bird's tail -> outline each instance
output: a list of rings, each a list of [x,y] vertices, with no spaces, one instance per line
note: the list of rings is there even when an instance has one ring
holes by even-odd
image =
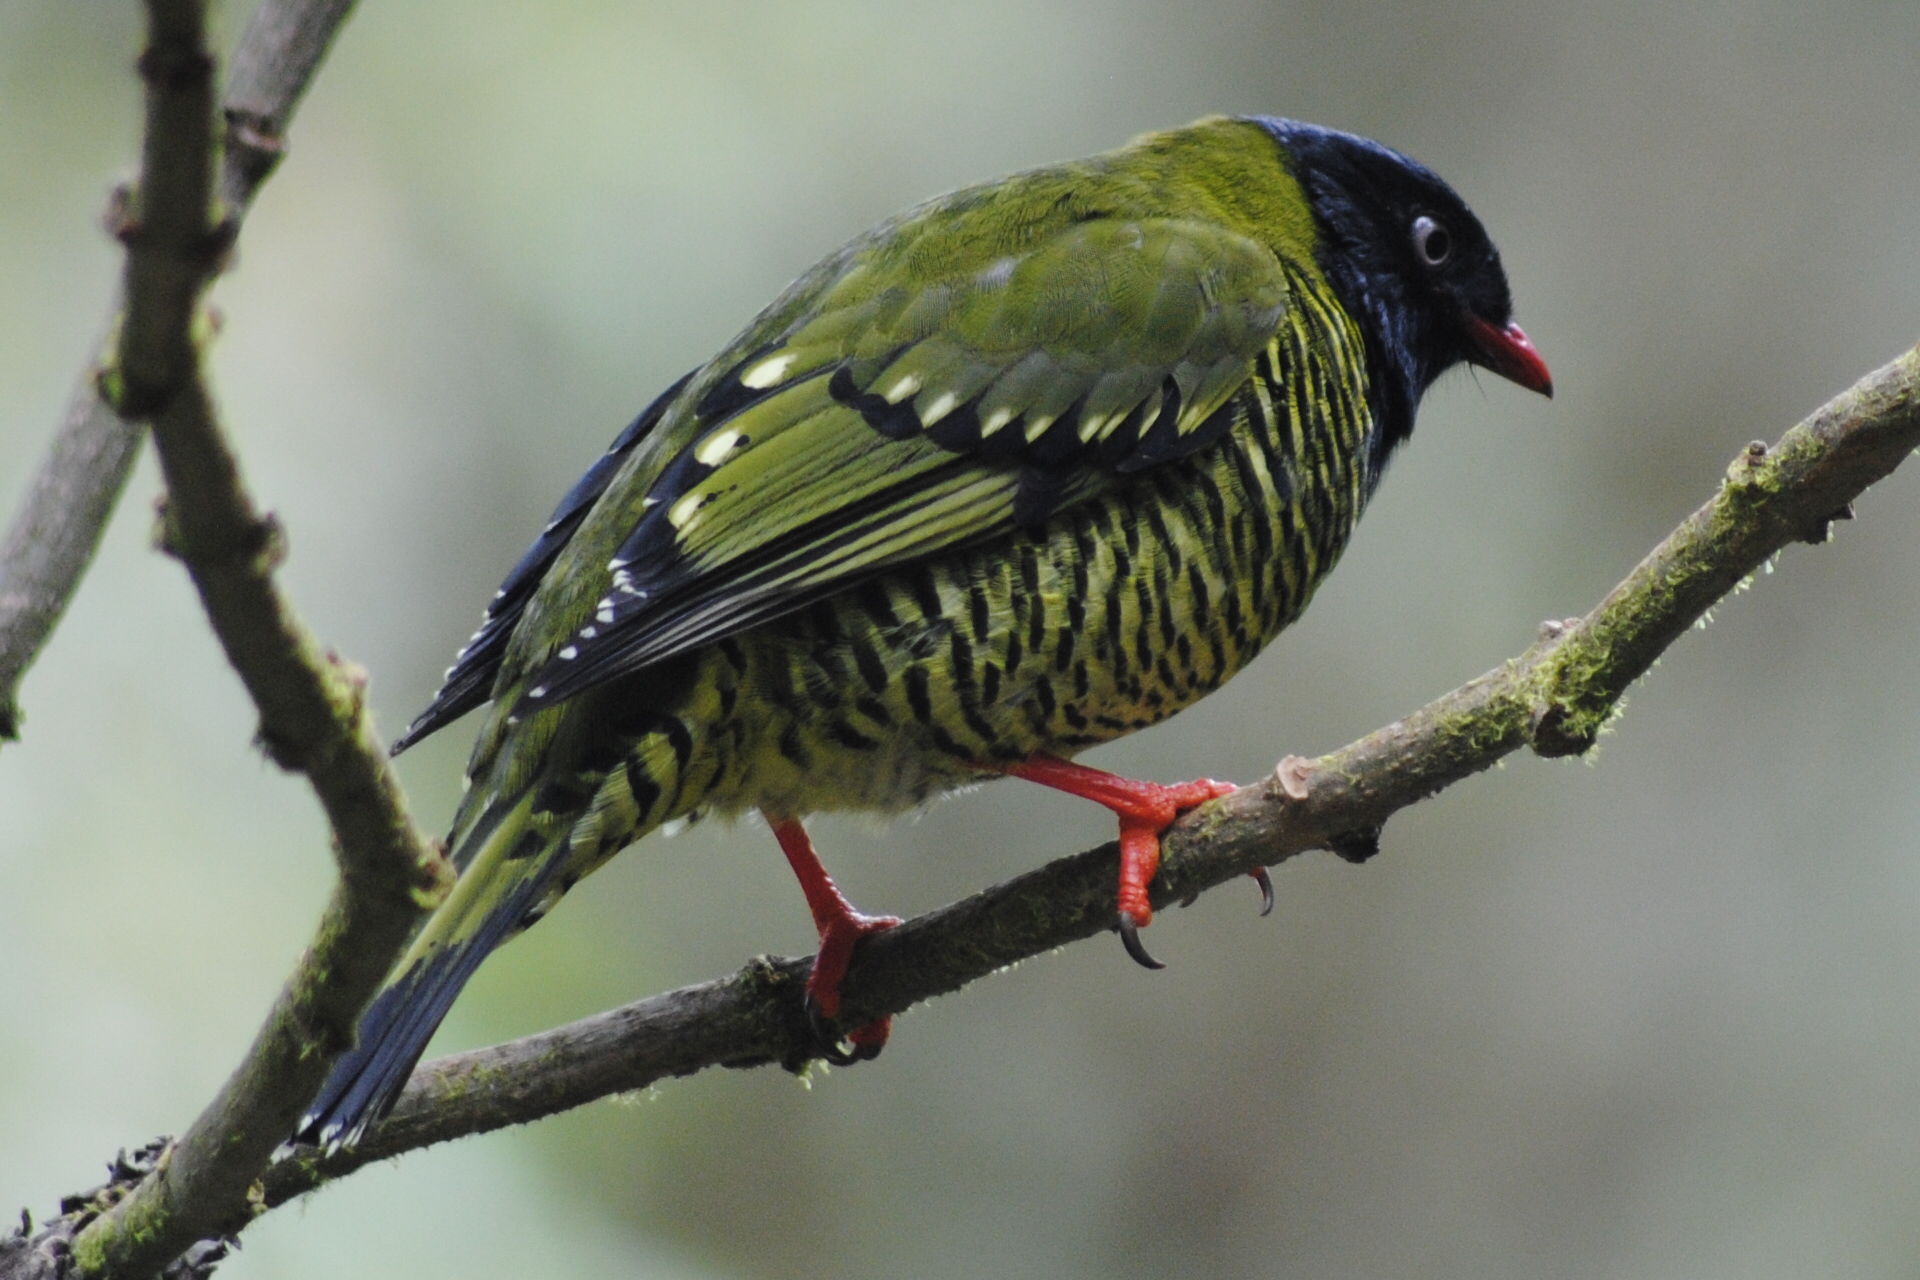
[[[294,1140],[332,1147],[356,1143],[366,1127],[389,1111],[435,1030],[481,961],[541,907],[567,857],[569,824],[545,812],[536,816],[532,789],[507,805],[493,804],[455,843],[475,849],[470,859],[457,848],[455,862],[464,868],[449,897],[434,914],[362,1017],[355,1046],[342,1056],[298,1125]]]

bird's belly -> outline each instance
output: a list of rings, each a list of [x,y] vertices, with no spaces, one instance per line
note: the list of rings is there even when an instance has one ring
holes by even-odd
[[[1059,517],[1038,535],[1014,535],[926,564],[895,571],[734,638],[722,671],[737,682],[737,752],[707,798],[708,807],[798,815],[827,810],[903,811],[1040,751],[1064,757],[1159,722],[1221,686],[1300,610],[1339,549],[1326,538],[1288,540],[1288,530],[1306,525],[1260,482],[1267,473],[1217,451],[1186,466],[1174,486],[1163,478],[1131,484]]]

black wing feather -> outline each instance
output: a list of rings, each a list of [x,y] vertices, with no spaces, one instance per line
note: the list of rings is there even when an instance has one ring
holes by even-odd
[[[854,585],[854,580],[833,580],[797,590],[784,582],[796,555],[820,556],[860,537],[922,493],[940,486],[966,465],[958,460],[838,510],[829,517],[794,531],[734,560],[725,576],[670,572],[650,580],[654,590],[634,589],[631,579],[616,578],[615,590],[599,604],[593,636],[575,640],[572,650],[542,666],[519,704],[528,709],[554,705],[599,684],[669,658],[717,638],[795,610]],[[647,518],[659,517],[658,507]]]
[[[561,500],[539,537],[510,571],[484,613],[481,627],[458,653],[433,700],[389,749],[396,755],[488,700],[511,635],[538,585],[635,446],[656,426],[693,373],[688,373],[663,392],[617,438]]]

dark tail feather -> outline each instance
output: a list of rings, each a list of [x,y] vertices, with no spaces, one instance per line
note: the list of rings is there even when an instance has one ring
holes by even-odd
[[[521,921],[564,858],[552,855],[540,872],[522,881],[507,900],[490,912],[474,935],[423,958],[376,995],[361,1019],[355,1046],[340,1058],[297,1127],[293,1141],[331,1147],[355,1144],[368,1126],[388,1114],[435,1031],[480,963]]]

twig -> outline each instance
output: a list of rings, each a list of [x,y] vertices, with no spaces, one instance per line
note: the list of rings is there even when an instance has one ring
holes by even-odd
[[[1169,831],[1152,901],[1164,906],[1317,847],[1360,861],[1373,851],[1386,818],[1526,745],[1545,756],[1576,754],[1591,746],[1628,686],[1707,609],[1791,541],[1823,542],[1831,520],[1850,517],[1850,501],[1920,446],[1920,347],[1835,398],[1770,449],[1756,442],[1735,459],[1719,492],[1676,530],[1586,617],[1548,624],[1532,649],[1411,715],[1318,760],[1284,759],[1273,777],[1192,812]],[[267,1171],[261,1187],[264,1205],[277,1205],[373,1162],[448,1139],[524,1122],[709,1066],[802,1065],[813,1048],[800,997],[808,961],[762,958],[732,976],[644,1000],[546,1033],[421,1065],[390,1116],[349,1150],[299,1149]],[[1026,958],[1113,927],[1116,848],[1110,844],[1050,865],[863,941],[843,988],[847,1026],[908,1008]]]
[[[357,0],[261,0],[232,58],[221,108],[225,122],[222,181],[219,191],[223,216],[232,220],[243,216],[258,189],[285,154],[285,131],[310,81]]]
[[[71,1238],[71,1257],[85,1276],[150,1277],[204,1238],[231,1236],[258,1211],[249,1191],[339,1053],[351,1043],[355,1022],[419,919],[452,881],[445,859],[417,832],[364,709],[364,676],[319,647],[273,584],[283,544],[275,521],[256,513],[220,431],[200,371],[191,325],[199,295],[230,242],[232,222],[210,218],[213,145],[212,61],[204,44],[204,0],[148,0],[149,43],[138,64],[147,85],[147,119],[140,195],[125,202],[119,232],[127,245],[126,308],[116,363],[101,382],[120,413],[150,420],[168,490],[162,544],[186,564],[218,638],[261,712],[260,742],[278,764],[305,772],[329,815],[342,877],[317,933],[239,1068],[181,1139],[160,1153],[148,1174]]]
[[[19,732],[18,686],[57,624],[93,555],[137,456],[143,433],[138,426],[122,421],[97,390],[95,370],[108,359],[111,335],[102,339],[76,385],[48,453],[0,547],[0,741],[14,739]],[[234,56],[224,106],[226,133],[220,192],[224,218],[234,230],[281,155],[285,128],[332,40],[353,7],[353,0],[263,0],[253,15]]]

